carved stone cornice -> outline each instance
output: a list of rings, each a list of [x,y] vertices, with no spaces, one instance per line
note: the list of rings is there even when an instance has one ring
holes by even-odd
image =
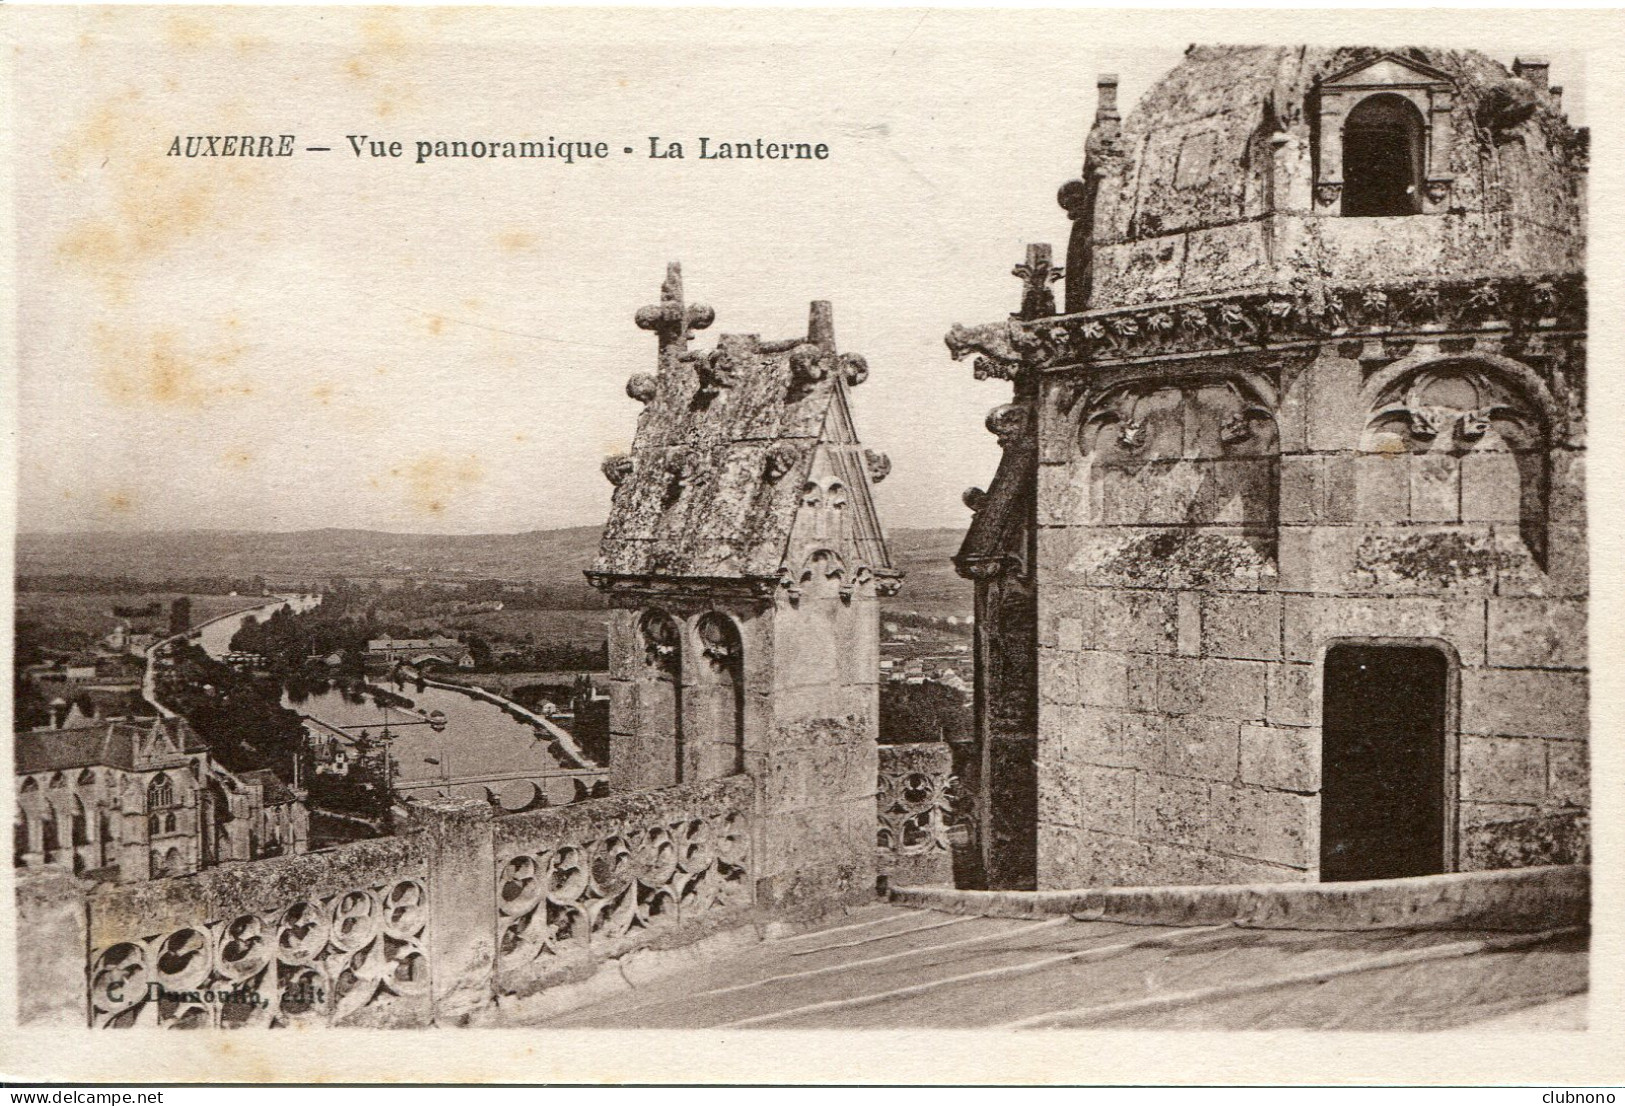
[[[691,577],[683,578],[648,575],[631,575],[591,570],[584,572],[590,584],[610,598],[644,599],[653,598],[680,600],[706,600],[718,598],[758,599],[771,598],[779,582],[776,576],[750,577]]]
[[[1584,330],[1586,323],[1585,277],[1580,273],[1492,275],[1261,290],[1049,317],[1033,321],[1012,320],[976,327],[954,326],[944,339],[955,361],[974,354],[976,378],[1020,379],[1025,373],[1090,363],[1272,347],[1334,339],[1410,334],[1435,336],[1503,329],[1518,334]]]
[[[769,599],[785,584],[782,575],[741,577],[678,578],[663,576],[622,574],[586,569],[585,575],[591,585],[612,600],[640,601],[649,599],[703,601],[718,599]],[[872,582],[875,595],[886,597],[898,594],[905,574],[900,570],[892,568],[872,569],[864,566],[864,582]]]

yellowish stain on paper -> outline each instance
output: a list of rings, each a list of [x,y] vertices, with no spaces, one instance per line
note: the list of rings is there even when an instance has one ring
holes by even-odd
[[[403,486],[407,501],[414,511],[432,517],[444,514],[457,499],[483,480],[484,469],[477,456],[449,457],[440,453],[427,453],[409,462],[393,466],[386,475]],[[377,488],[382,483],[373,479],[368,483]]]
[[[159,329],[134,342],[104,326],[96,334],[99,368],[95,379],[105,394],[120,405],[139,407],[150,406],[199,410],[226,400],[253,395],[253,384],[225,374],[240,358],[243,347],[225,347],[205,354],[185,348],[172,329]]]

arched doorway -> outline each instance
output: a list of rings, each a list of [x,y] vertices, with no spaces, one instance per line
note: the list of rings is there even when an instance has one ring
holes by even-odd
[[[1450,662],[1443,650],[1426,645],[1338,644],[1329,649],[1324,662],[1320,869],[1322,881],[1346,881],[1434,874],[1446,871],[1447,793],[1446,748]]]

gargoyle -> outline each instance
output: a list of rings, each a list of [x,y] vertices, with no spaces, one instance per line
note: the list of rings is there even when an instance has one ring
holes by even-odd
[[[602,462],[601,470],[611,484],[618,487],[632,474],[635,466],[634,460],[630,455],[622,454],[609,457]]]

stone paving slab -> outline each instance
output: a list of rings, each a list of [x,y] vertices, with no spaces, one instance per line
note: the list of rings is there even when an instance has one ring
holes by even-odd
[[[561,1028],[972,1028],[1034,1026],[1071,1018],[1092,1028],[1289,1029],[1448,1029],[1481,1021],[1518,1023],[1519,1012],[1567,1003],[1533,1019],[1559,1029],[1579,1021],[1572,998],[1586,987],[1587,940],[1581,932],[1556,937],[1456,930],[1391,928],[1356,931],[1250,929],[1224,925],[1175,927],[1088,920],[978,917],[888,906],[834,919],[815,929],[761,941],[716,960],[532,1024]]]
[[[1105,1029],[1332,1029],[1356,1031],[1445,1030],[1470,1025],[1583,992],[1586,986],[1585,942],[1582,938],[1561,940],[1535,949],[1483,953],[1444,964],[1432,962],[1332,978],[1320,984],[1204,1001],[1177,1008],[1098,1019],[1089,1027]]]

